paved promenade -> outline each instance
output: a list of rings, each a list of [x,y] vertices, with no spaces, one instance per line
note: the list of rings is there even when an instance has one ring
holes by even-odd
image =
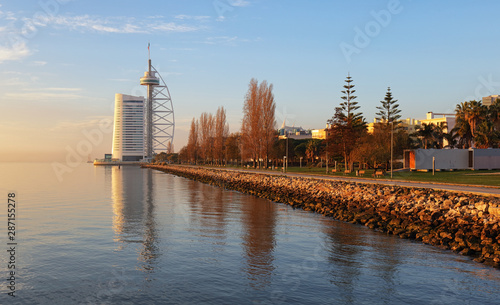
[[[416,187],[450,191],[470,193],[483,195],[500,197],[500,188],[487,186],[462,185],[456,184],[437,183],[408,181],[385,179],[377,179],[357,177],[348,177],[332,176],[298,173],[284,173],[276,171],[245,169],[218,167],[214,167],[214,169],[220,169],[253,173],[261,174],[280,175],[284,175],[292,177],[304,177],[318,179],[342,181],[364,183],[390,185],[394,185],[408,187]]]

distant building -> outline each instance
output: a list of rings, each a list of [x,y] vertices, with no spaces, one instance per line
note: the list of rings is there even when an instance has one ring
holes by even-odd
[[[423,120],[420,120],[420,125],[425,123],[426,124],[431,124],[438,125],[445,122],[446,126],[443,131],[447,133],[455,127],[456,120],[455,118],[455,114],[438,113],[428,112],[427,114],[427,118]]]
[[[145,98],[121,94],[115,94],[115,101],[114,124],[113,133],[112,158],[122,161],[138,161],[144,158],[145,152],[144,141],[145,137],[144,130],[145,119],[144,112],[144,108]]]
[[[489,95],[491,96],[483,97],[482,100],[482,104],[486,106],[490,106],[490,105],[494,104],[494,102],[498,99],[500,99],[500,95]]]
[[[300,140],[305,139],[311,139],[312,137],[311,132],[310,130],[306,130],[301,127],[290,126],[286,126],[286,119],[285,119],[280,129],[278,130],[279,134],[279,139],[284,139],[288,138]]]
[[[327,132],[327,128],[323,129],[317,129],[311,130],[311,134],[313,139],[326,139]]]
[[[401,129],[405,130],[410,134],[414,133],[419,125],[419,120],[414,119],[410,118],[408,118],[404,120],[400,120],[399,127]],[[374,122],[368,124],[367,129],[368,129],[368,133],[373,133],[374,128],[377,123],[383,123],[382,120],[376,119],[375,117]]]
[[[433,169],[433,165],[436,170],[454,170],[467,169],[478,170],[485,169],[489,170],[496,169],[500,169],[500,149],[413,149],[413,150],[404,150],[404,167],[413,170],[421,170],[428,171]]]

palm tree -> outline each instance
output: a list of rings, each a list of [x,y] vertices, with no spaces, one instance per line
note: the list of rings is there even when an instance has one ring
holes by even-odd
[[[444,134],[444,140],[445,138],[447,142],[449,147],[454,148],[457,146],[458,142],[459,136],[454,127],[453,129],[448,132],[449,133]]]
[[[482,104],[481,101],[477,101],[473,100],[474,101],[469,101],[465,111],[465,119],[468,121],[470,128],[472,136],[473,137],[475,136],[475,132],[477,128],[485,114],[485,108]]]
[[[444,141],[446,133],[445,130],[447,130],[447,123],[445,122],[439,122],[438,124],[433,126],[434,132],[433,136],[434,138],[437,142],[438,148],[442,149],[444,146]]]
[[[429,124],[423,123],[422,125],[417,127],[417,130],[416,135],[421,141],[425,149],[432,145],[435,139],[434,136],[435,128],[433,124]]]
[[[462,102],[456,106],[455,113],[456,122],[452,132],[456,133],[459,137],[458,146],[463,148],[467,148],[471,147],[472,135],[470,125],[467,119],[466,114],[468,112],[469,104],[468,102]]]
[[[494,146],[498,142],[499,138],[499,133],[495,129],[494,123],[488,120],[484,120],[477,128],[476,134],[474,138],[474,142],[477,148],[490,148]]]
[[[318,156],[319,150],[319,141],[312,139],[313,140],[309,140],[306,145],[307,145],[306,152],[306,157],[313,162],[314,162],[314,159]]]
[[[500,130],[500,98],[499,98],[492,104],[487,108],[488,115],[488,119],[493,123],[496,130]]]

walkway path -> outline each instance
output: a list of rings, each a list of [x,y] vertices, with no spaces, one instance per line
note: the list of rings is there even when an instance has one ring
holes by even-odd
[[[488,186],[466,185],[429,182],[407,181],[383,179],[376,179],[356,177],[346,177],[332,176],[298,173],[285,173],[267,170],[241,169],[235,168],[215,167],[213,169],[221,169],[251,173],[277,175],[285,175],[291,177],[303,177],[317,179],[343,181],[361,183],[365,183],[402,186],[407,187],[414,187],[427,188],[441,190],[461,192],[500,197],[500,188]]]

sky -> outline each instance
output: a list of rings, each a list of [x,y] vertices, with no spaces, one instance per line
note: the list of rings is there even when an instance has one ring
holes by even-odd
[[[192,117],[198,118],[202,112],[215,113],[219,106],[225,106],[231,133],[240,130],[244,97],[252,78],[273,84],[278,128],[286,118],[287,125],[313,129],[323,128],[341,101],[344,82],[348,73],[353,79],[360,110],[368,122],[372,122],[389,86],[404,118],[424,119],[427,112],[452,113],[458,103],[500,93],[500,35],[497,24],[498,1],[413,1],[409,0],[335,1],[257,0],[146,0],[142,1],[48,0],[0,0],[0,161],[60,161],[70,165],[111,152],[114,93],[145,95],[145,89],[138,84],[147,66],[149,42],[152,62],[165,80],[172,97],[176,122],[174,148],[177,152],[186,144]]]

